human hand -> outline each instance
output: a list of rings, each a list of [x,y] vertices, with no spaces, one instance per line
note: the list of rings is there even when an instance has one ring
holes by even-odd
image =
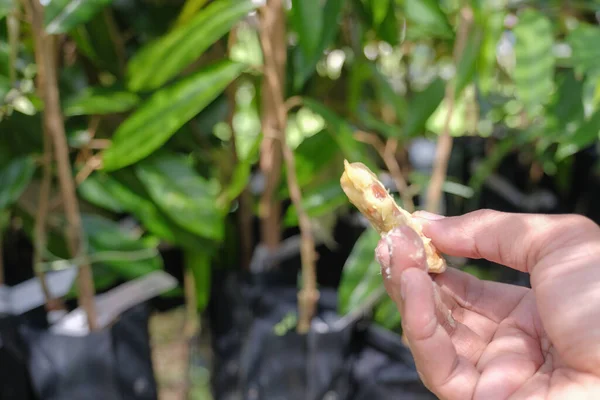
[[[390,240],[382,239],[376,251],[377,259],[382,266],[385,288],[401,313],[403,330],[424,384],[441,399],[455,400],[480,399],[600,399],[600,228],[590,220],[576,215],[511,214],[485,210],[480,210],[463,216],[443,218],[420,212],[414,214],[423,220],[423,231],[440,251],[448,255],[472,258],[483,258],[530,274],[531,289],[507,284],[482,280],[453,268],[439,275],[426,274],[422,241],[414,231],[406,227],[394,230]]]

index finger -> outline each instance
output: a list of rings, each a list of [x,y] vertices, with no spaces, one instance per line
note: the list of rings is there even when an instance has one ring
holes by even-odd
[[[426,213],[415,212],[414,216],[419,218],[423,226],[423,233],[430,238],[438,250],[446,254],[474,259],[482,258],[525,272],[531,273],[534,266],[552,251],[570,244],[575,240],[579,241],[592,235],[598,235],[600,230],[594,222],[582,216],[573,214],[563,215],[529,214],[508,213],[490,210],[479,210],[459,216],[431,220]]]

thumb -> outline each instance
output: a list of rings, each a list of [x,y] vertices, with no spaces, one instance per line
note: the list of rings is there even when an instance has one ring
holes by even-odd
[[[377,261],[380,265],[384,283],[386,290],[392,299],[400,306],[402,298],[401,290],[402,284],[401,275],[406,269],[415,268],[425,272],[427,268],[425,252],[421,238],[414,230],[407,226],[402,226],[391,231],[380,240],[375,252]]]

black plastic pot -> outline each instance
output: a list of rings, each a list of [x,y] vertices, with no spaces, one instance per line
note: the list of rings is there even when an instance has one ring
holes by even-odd
[[[0,318],[0,400],[26,400],[33,399],[33,394],[30,383],[27,365],[27,360],[24,345],[18,333],[19,317],[2,315]]]
[[[157,392],[152,363],[148,323],[150,313],[147,305],[143,304],[132,308],[126,312],[112,325],[106,328],[81,337],[61,335],[45,330],[28,326],[22,326],[20,332],[27,349],[27,363],[36,399],[44,400],[126,400],[157,400]]]
[[[435,399],[420,381],[410,355],[399,335],[373,327],[369,321],[358,320],[342,325],[336,312],[337,296],[335,289],[321,288],[318,311],[313,328],[307,335],[299,335],[293,329],[283,332],[275,328],[288,314],[296,312],[296,286],[280,280],[277,271],[253,275],[224,274],[217,277],[213,287],[214,294],[209,309],[215,361],[213,368],[213,393],[216,400],[242,399],[247,400],[269,400],[273,399],[300,400],[336,399],[340,400],[369,399]]]

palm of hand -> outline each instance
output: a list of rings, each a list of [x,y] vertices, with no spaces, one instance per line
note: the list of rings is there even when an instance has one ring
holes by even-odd
[[[383,240],[377,250],[378,259],[390,274],[384,281],[387,291],[396,303],[402,316],[403,329],[421,377],[428,388],[442,399],[503,399],[600,399],[600,228],[579,217],[543,217],[483,212],[477,215],[448,218],[425,227],[425,232],[443,253],[472,258],[482,258],[530,273],[532,289],[495,282],[483,281],[453,268],[440,275],[428,275],[424,270],[425,261],[420,250],[420,240],[413,230],[402,228],[394,232],[391,250]]]
[[[567,366],[543,328],[538,311],[533,290],[504,284],[487,283],[479,285],[474,283],[469,284],[474,292],[465,291],[462,298],[448,288],[445,281],[454,280],[459,277],[440,276],[437,280],[445,307],[451,310],[456,323],[452,327],[443,316],[439,315],[439,321],[444,325],[459,356],[479,373],[477,377],[467,373],[464,377],[475,377],[462,381],[465,390],[471,392],[474,399],[540,398],[544,399],[597,398],[600,390],[600,378]],[[437,386],[443,391],[443,383],[437,382]]]

